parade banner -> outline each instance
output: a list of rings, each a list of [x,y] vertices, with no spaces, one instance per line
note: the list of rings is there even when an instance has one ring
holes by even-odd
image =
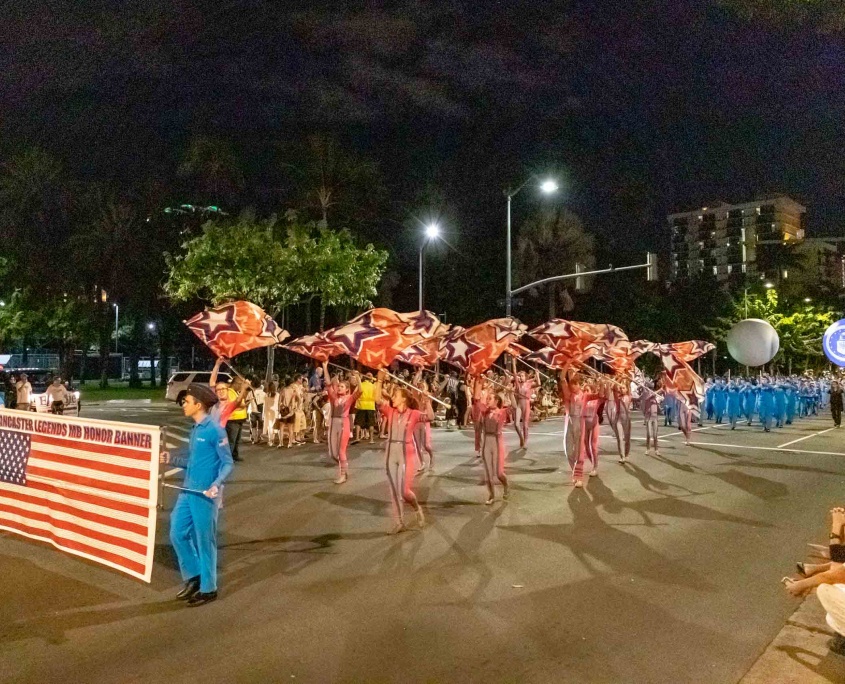
[[[0,409],[0,529],[48,543],[60,550],[110,567],[150,583],[156,532],[160,427],[154,426],[46,415],[29,412]]]

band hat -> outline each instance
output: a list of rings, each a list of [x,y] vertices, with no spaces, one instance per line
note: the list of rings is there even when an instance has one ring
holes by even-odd
[[[208,407],[212,406],[218,403],[218,399],[213,389],[209,386],[205,384],[195,383],[190,383],[186,392],[186,394],[191,396],[197,401]]]

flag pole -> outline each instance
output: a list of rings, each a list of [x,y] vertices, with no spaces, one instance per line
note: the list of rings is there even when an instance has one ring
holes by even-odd
[[[404,380],[396,376],[385,370],[385,373],[394,380],[405,385],[415,391],[426,396],[433,401],[443,406],[448,408],[449,405],[433,396],[430,394],[426,393]],[[328,365],[329,365],[342,370],[351,371],[351,369],[345,368],[336,364],[327,361]]]
[[[522,357],[514,356],[515,359],[523,364],[532,370],[535,371],[548,380],[554,380],[552,378],[522,359]]]

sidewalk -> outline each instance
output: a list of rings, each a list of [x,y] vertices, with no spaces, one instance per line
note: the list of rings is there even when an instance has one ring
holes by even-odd
[[[833,634],[825,621],[825,612],[814,593],[804,600],[781,631],[758,659],[750,670],[741,680],[739,684],[821,684],[845,682],[845,657],[830,652],[827,645]]]

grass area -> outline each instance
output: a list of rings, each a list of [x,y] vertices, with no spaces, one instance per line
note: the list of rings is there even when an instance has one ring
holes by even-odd
[[[151,388],[147,386],[140,388],[128,388],[128,382],[116,381],[110,381],[108,389],[99,388],[99,382],[93,380],[79,386],[82,403],[98,402],[110,400],[149,399],[156,401],[164,401],[165,387]]]

